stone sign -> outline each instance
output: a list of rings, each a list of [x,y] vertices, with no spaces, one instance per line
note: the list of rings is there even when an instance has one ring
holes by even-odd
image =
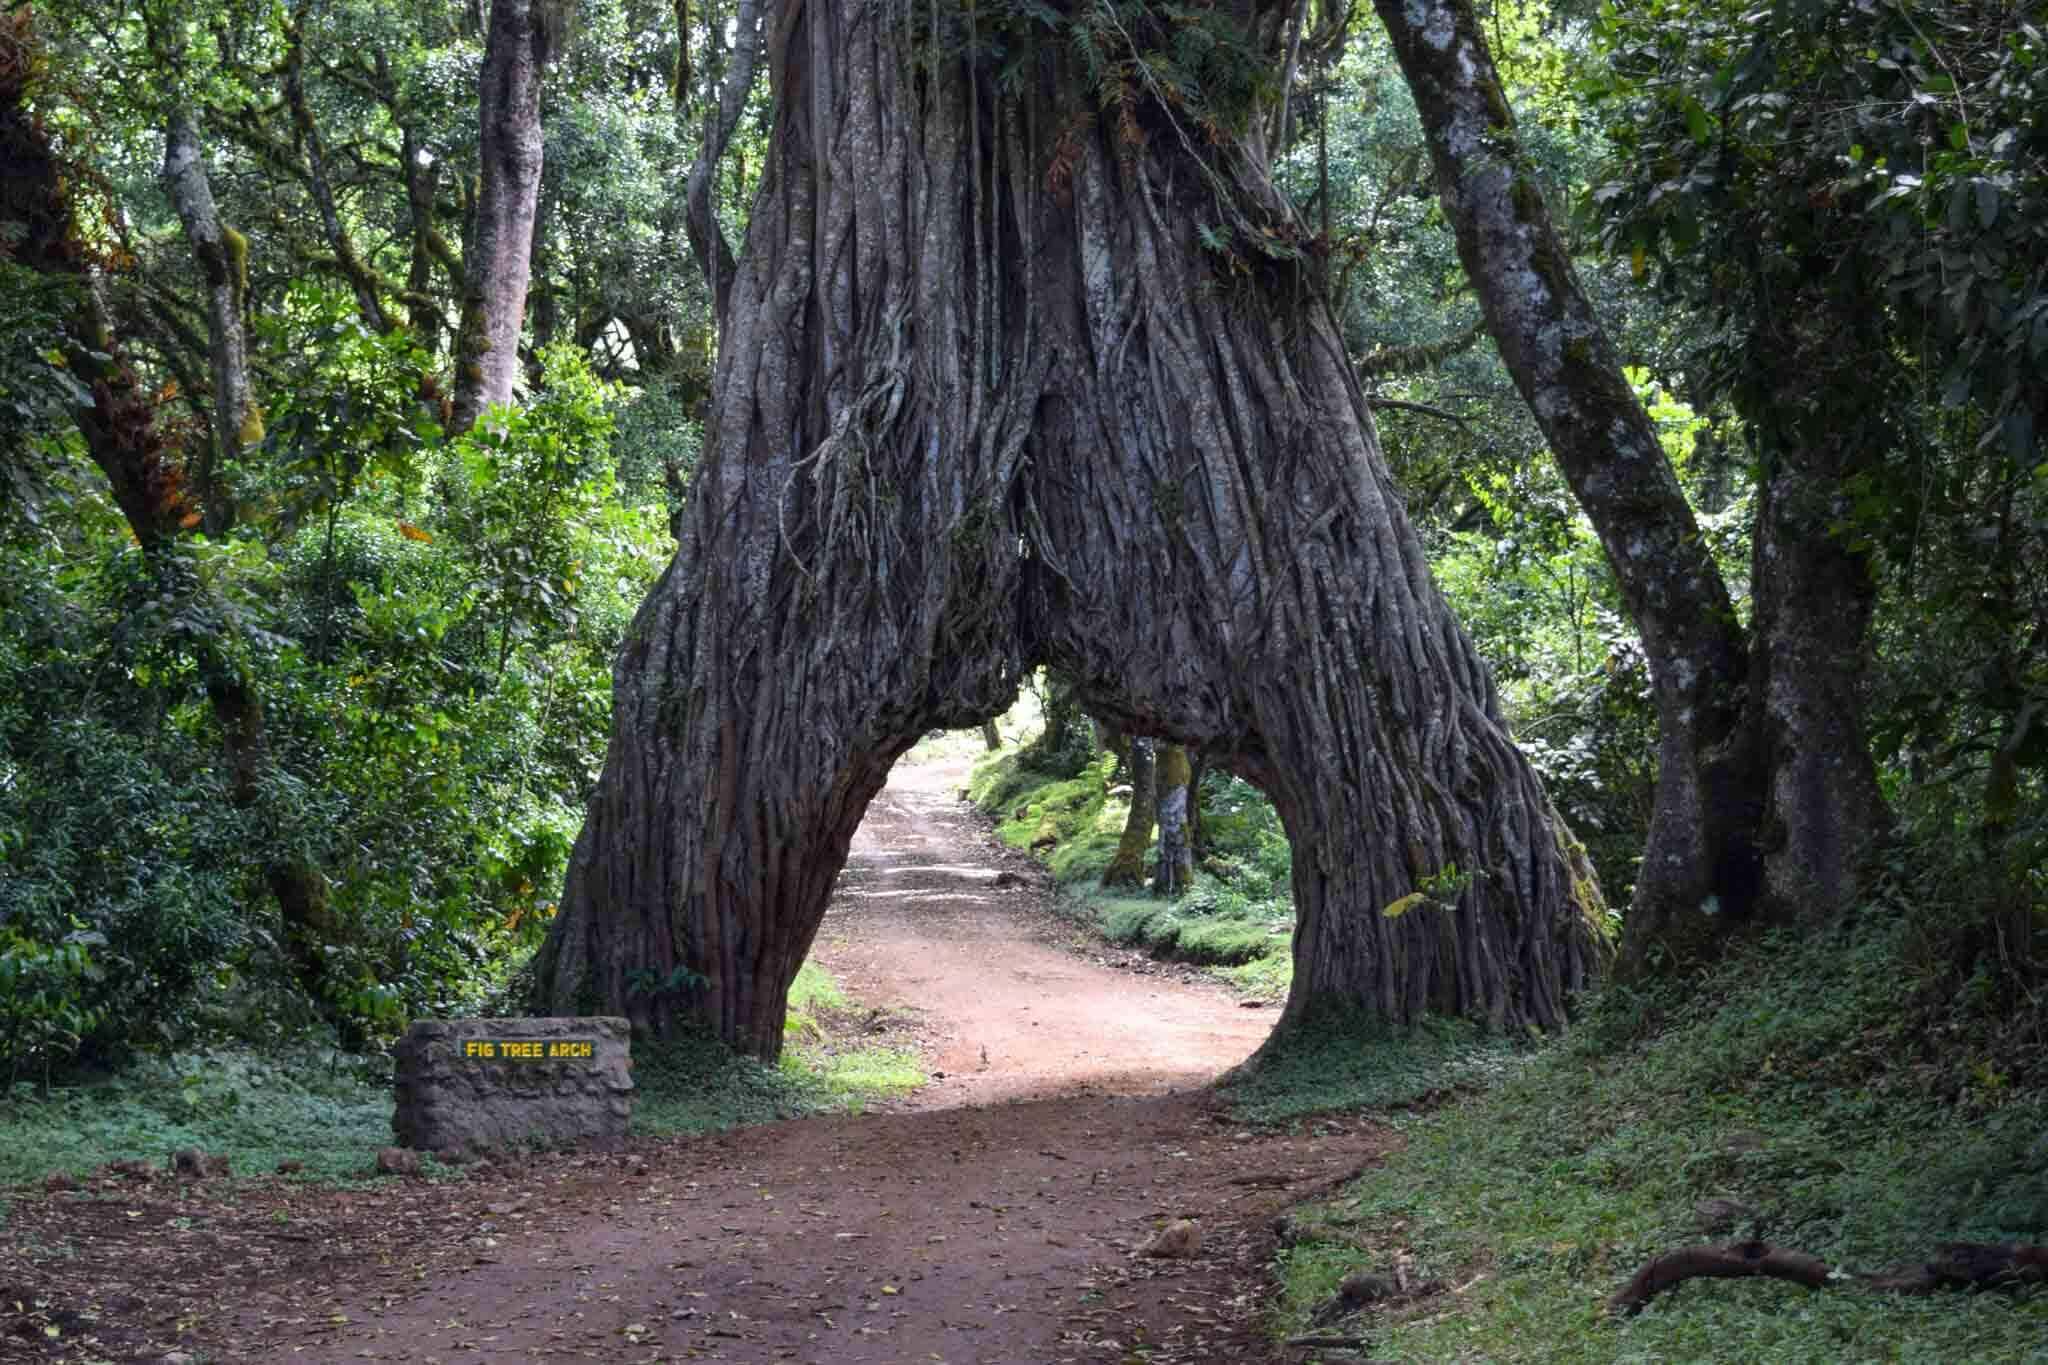
[[[536,1141],[552,1144],[625,1135],[631,1114],[630,1026],[622,1017],[423,1020],[414,1023],[396,1048],[394,1132],[400,1145],[426,1150],[496,1148]]]

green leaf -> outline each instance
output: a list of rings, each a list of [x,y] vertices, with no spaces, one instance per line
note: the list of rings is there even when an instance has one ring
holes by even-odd
[[[1688,96],[1685,102],[1685,112],[1689,133],[1695,142],[1705,146],[1711,139],[1713,130],[1712,121],[1707,111],[1698,99]]]

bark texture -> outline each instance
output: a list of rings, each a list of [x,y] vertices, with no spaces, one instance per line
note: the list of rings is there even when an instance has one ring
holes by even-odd
[[[1714,949],[1726,926],[1755,914],[1782,922],[1824,916],[1848,903],[1884,814],[1861,733],[1856,685],[1873,597],[1868,567],[1826,532],[1841,478],[1853,468],[1854,437],[1815,429],[1786,444],[1767,479],[1756,539],[1756,628],[1747,640],[1682,489],[1553,228],[1542,191],[1521,151],[1508,107],[1471,0],[1375,0],[1423,119],[1444,207],[1500,352],[1598,535],[1649,658],[1659,719],[1659,775],[1649,834],[1625,931],[1623,967],[1636,972],[1660,957],[1687,960]],[[1814,372],[1789,362],[1784,371],[1809,384]]]
[[[238,455],[243,446],[262,439],[262,423],[251,393],[244,306],[248,243],[221,221],[203,160],[197,124],[189,105],[179,105],[167,119],[164,184],[206,284],[208,348],[212,385],[212,458],[201,471],[198,490],[212,533],[225,528],[224,501],[214,495],[214,472]]]
[[[1158,788],[1154,741],[1135,737],[1126,741],[1126,764],[1131,791],[1130,805],[1117,850],[1101,879],[1104,886],[1142,887],[1145,879],[1145,863],[1158,813]]]
[[[1047,44],[1012,84],[972,67],[976,35],[933,32],[928,9],[804,5],[784,11],[772,46],[776,126],[722,338],[711,445],[695,481],[675,560],[641,611],[617,669],[614,738],[537,975],[543,1010],[617,1009],[655,1033],[693,1022],[766,1057],[778,1052],[787,984],[809,947],[855,826],[894,759],[931,726],[973,724],[1007,704],[1027,666],[1059,669],[1090,714],[1200,748],[1271,794],[1295,843],[1296,971],[1288,1018],[1335,999],[1403,1024],[1431,1010],[1514,1027],[1556,1027],[1600,960],[1598,890],[1575,864],[1540,785],[1505,733],[1486,672],[1439,597],[1381,460],[1367,408],[1329,317],[1296,270],[1225,271],[1197,231],[1220,207],[1288,227],[1255,132],[1198,147],[1159,104],[1120,120],[1095,117],[1097,92],[1063,44]],[[1452,865],[1472,874],[1450,909],[1388,918],[1383,909]],[[1278,58],[1289,5],[1250,11],[1253,39]]]
[[[1189,889],[1193,873],[1193,853],[1189,818],[1192,769],[1185,746],[1167,745],[1161,755],[1157,768],[1159,838],[1154,890],[1168,896],[1177,896]]]
[[[480,179],[472,241],[465,253],[454,412],[455,431],[467,431],[488,405],[510,403],[520,372],[518,352],[528,290],[542,166],[540,91],[550,25],[541,8],[554,0],[492,0],[480,86]]]

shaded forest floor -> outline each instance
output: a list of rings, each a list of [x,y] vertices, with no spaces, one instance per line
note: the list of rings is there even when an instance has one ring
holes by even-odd
[[[1253,1360],[1268,1350],[1261,1328],[1276,1216],[1290,1201],[1333,1190],[1394,1141],[1376,1121],[1342,1117],[1283,1132],[1243,1126],[1206,1085],[1264,1041],[1275,1010],[1249,1007],[1194,971],[1103,944],[1052,913],[1035,863],[996,847],[958,797],[962,762],[905,765],[870,811],[813,957],[838,977],[847,1000],[829,1010],[831,1029],[919,1050],[931,1082],[868,1113],[804,1119],[695,1138],[635,1138],[610,1151],[534,1154],[444,1179],[326,1188],[266,1177],[186,1184],[113,1175],[14,1203],[0,1250],[0,1299],[13,1330],[0,1337],[0,1355],[76,1361],[187,1359],[911,1361]],[[1197,1219],[1202,1233],[1192,1256],[1145,1256],[1146,1244],[1177,1219]]]

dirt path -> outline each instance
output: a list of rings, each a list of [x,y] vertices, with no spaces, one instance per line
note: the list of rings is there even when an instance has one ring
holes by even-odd
[[[1275,1213],[1376,1159],[1390,1141],[1384,1128],[1348,1118],[1291,1136],[1241,1130],[1201,1086],[1262,1042],[1272,1014],[1145,962],[1112,966],[1113,950],[1074,951],[1025,863],[1006,862],[954,796],[958,769],[906,768],[870,811],[817,950],[855,1000],[907,1013],[940,1079],[891,1112],[787,1122],[701,1139],[635,1140],[615,1152],[542,1155],[447,1185],[393,1182],[368,1190],[316,1193],[256,1180],[224,1192],[72,1203],[69,1234],[99,1256],[162,1255],[163,1292],[96,1305],[105,1359],[162,1360],[173,1345],[197,1361],[677,1361],[1046,1365],[1068,1361],[1241,1362],[1269,1358],[1258,1320]],[[1202,1223],[1200,1255],[1164,1260],[1138,1254],[1159,1227],[1184,1216]]]
[[[1160,1094],[1205,1084],[1255,1051],[1271,1029],[1273,1011],[1248,1008],[1200,975],[1102,947],[1049,912],[1036,863],[997,847],[958,794],[969,768],[963,760],[899,767],[863,821],[813,953],[863,1004],[904,1009],[914,1018],[935,1079],[909,1102],[915,1109],[936,1109],[1062,1094]]]

